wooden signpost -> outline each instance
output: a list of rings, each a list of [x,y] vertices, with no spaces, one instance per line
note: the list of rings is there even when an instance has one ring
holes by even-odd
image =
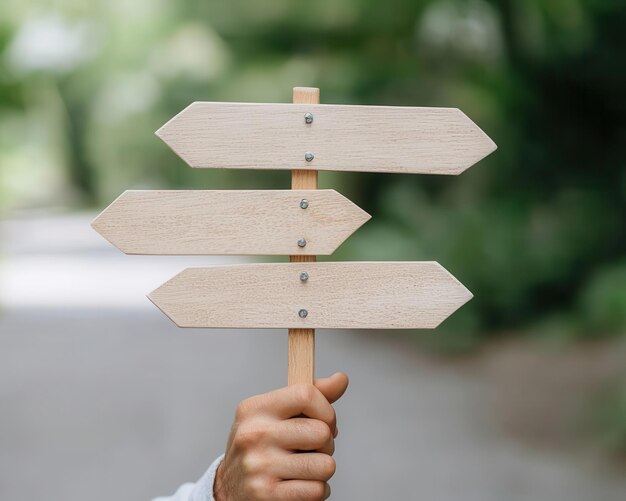
[[[127,254],[190,254],[289,255],[291,263],[247,264],[186,269],[152,292],[148,297],[180,327],[241,328],[288,328],[288,384],[313,382],[314,371],[314,340],[316,328],[386,329],[434,328],[471,298],[472,294],[437,262],[315,262],[315,255],[329,255],[371,216],[334,190],[317,190],[317,170],[329,170],[445,174],[459,174],[496,149],[495,144],[466,116],[458,109],[319,105],[319,88],[294,88],[293,104],[193,103],[156,132],[191,167],[224,168],[291,169],[292,190],[126,191],[95,219],[91,226],[118,248]]]

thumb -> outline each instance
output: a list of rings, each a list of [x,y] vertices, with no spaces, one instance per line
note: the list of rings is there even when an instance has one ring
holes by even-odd
[[[338,400],[345,392],[348,386],[349,382],[348,376],[344,373],[338,372],[329,377],[317,379],[315,380],[314,384],[331,404]]]

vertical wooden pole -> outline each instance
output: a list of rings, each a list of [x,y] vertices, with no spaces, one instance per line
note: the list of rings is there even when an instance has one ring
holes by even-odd
[[[302,383],[314,383],[315,329],[289,329],[288,334],[288,385]],[[292,189],[318,189],[318,172],[314,170],[292,170]],[[320,92],[319,88],[295,87],[293,91],[293,104],[320,104]],[[290,262],[312,262],[316,261],[316,256],[290,256]],[[304,126],[304,113],[302,119]]]

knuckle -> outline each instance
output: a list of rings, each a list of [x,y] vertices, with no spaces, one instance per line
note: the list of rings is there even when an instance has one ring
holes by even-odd
[[[243,449],[252,449],[262,443],[267,435],[268,431],[265,427],[258,425],[253,426],[241,426],[238,428],[233,441],[236,446]]]
[[[322,453],[309,454],[304,461],[303,468],[306,472],[307,477],[313,479],[327,481],[334,475],[336,468],[335,460],[329,455]]]
[[[309,402],[315,399],[317,395],[317,390],[314,385],[310,384],[299,384],[295,386],[294,390],[299,401],[305,402]]]
[[[334,459],[330,456],[324,455],[320,465],[320,472],[322,477],[326,480],[330,479],[335,473],[336,469],[336,463]]]
[[[307,501],[323,501],[326,497],[326,484],[323,482],[314,482],[307,488],[307,492],[303,498]]]
[[[246,475],[253,477],[255,475],[263,472],[265,467],[265,459],[261,455],[257,454],[246,454],[241,460],[241,465],[242,469]]]
[[[329,484],[325,482],[324,487],[324,493],[322,497],[323,500],[329,499],[331,495],[331,489]]]
[[[329,456],[333,456],[335,452],[335,444],[334,439],[331,439],[326,450],[324,450]]]
[[[250,415],[252,410],[253,404],[252,399],[247,399],[242,401],[238,404],[236,409],[235,416],[237,421],[242,421]]]
[[[331,489],[329,484],[325,482],[324,487],[324,493],[322,499],[325,500],[330,498],[331,494]]]
[[[321,446],[325,444],[332,438],[332,434],[329,426],[325,423],[321,421],[311,419],[308,424],[309,428],[309,432],[314,438],[317,443]]]
[[[324,421],[320,421],[316,419],[308,419],[299,426],[299,432],[303,435],[308,437],[315,449],[320,449],[330,443],[333,437],[329,426]]]
[[[247,495],[245,499],[257,499],[259,500],[270,499],[271,489],[271,483],[268,478],[262,477],[254,477],[248,481],[245,490]]]

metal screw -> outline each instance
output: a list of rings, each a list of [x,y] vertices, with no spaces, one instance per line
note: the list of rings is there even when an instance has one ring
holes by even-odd
[[[300,281],[305,282],[309,279],[309,276],[307,272],[303,271],[304,272],[301,272],[299,276],[300,280]]]
[[[300,208],[305,209],[307,209],[309,205],[309,203],[307,199],[302,199],[300,202]]]
[[[305,309],[300,309],[298,313],[299,317],[304,318],[306,318],[308,314],[308,311]]]
[[[306,246],[307,242],[304,238],[302,238],[298,240],[297,245],[302,248]]]
[[[305,159],[307,162],[311,162],[314,158],[314,154],[311,152],[306,152],[305,155]]]
[[[313,114],[309,112],[308,112],[304,114],[305,123],[307,124],[311,124],[313,121]]]

